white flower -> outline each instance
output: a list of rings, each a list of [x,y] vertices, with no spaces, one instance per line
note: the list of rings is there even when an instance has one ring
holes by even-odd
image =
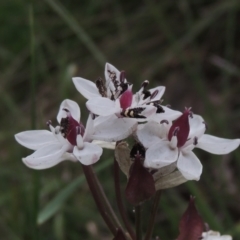
[[[95,163],[100,157],[102,153],[102,148],[94,144],[90,143],[94,128],[93,127],[93,122],[90,116],[88,119],[86,129],[83,126],[80,122],[80,109],[76,102],[67,99],[62,102],[57,116],[57,120],[60,125],[54,128],[49,122],[50,131],[44,130],[35,130],[22,132],[15,135],[15,139],[22,145],[30,149],[35,150],[35,152],[22,160],[29,167],[35,169],[45,169],[54,166],[64,160],[70,160],[75,161],[79,160],[82,164],[87,165]]]
[[[214,154],[226,154],[232,151],[238,147],[240,143],[240,139],[236,139],[232,140],[215,137],[204,133],[206,128],[203,118],[197,115],[190,117],[191,113],[188,109],[178,119],[171,124],[167,120],[163,120],[161,123],[149,122],[139,128],[136,134],[138,139],[147,149],[144,164],[145,167],[158,169],[177,161],[177,168],[187,180],[199,180],[202,170],[202,165],[198,158],[192,151],[195,147],[197,147]]]
[[[148,90],[147,87],[149,83],[149,81],[145,80],[142,84],[142,85],[139,91],[134,95],[133,100],[133,106],[140,105],[151,105],[156,107],[156,114],[151,115],[148,119],[159,123],[160,122],[165,119],[169,119],[167,120],[170,121],[174,120],[179,117],[182,113],[178,111],[173,110],[165,106],[161,105],[162,100],[161,99],[165,91],[165,87],[163,86],[159,86]]]
[[[217,232],[210,230],[210,231],[202,233],[202,238],[203,236],[202,240],[232,240],[232,237],[229,235],[223,235],[221,236],[219,232]]]
[[[105,80],[99,78],[96,80],[96,84],[91,81],[79,77],[75,77],[72,79],[74,84],[77,89],[85,98],[89,100],[89,99],[97,97],[105,97],[114,100],[116,99],[128,88],[129,84],[126,79],[125,77],[125,73],[126,72],[122,71],[121,72],[112,65],[108,63],[106,63],[105,68]]]

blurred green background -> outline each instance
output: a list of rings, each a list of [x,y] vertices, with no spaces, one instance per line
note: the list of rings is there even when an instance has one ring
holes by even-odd
[[[20,159],[31,153],[14,140],[15,133],[33,128],[47,128],[45,122],[51,118],[56,126],[55,118],[61,101],[66,98],[76,100],[81,107],[83,123],[87,117],[85,100],[74,87],[71,77],[78,76],[95,81],[99,76],[104,77],[104,65],[107,60],[119,69],[126,71],[128,81],[134,83],[134,90],[138,89],[142,81],[149,79],[151,88],[161,84],[167,87],[163,102],[181,111],[186,107],[192,107],[194,113],[202,115],[208,124],[208,133],[224,138],[239,138],[240,130],[240,67],[240,2],[236,0],[159,0],[128,1],[114,0],[96,1],[98,0],[66,1],[46,0],[42,1],[0,0],[0,109],[1,113],[0,150],[1,165],[0,170],[0,239],[8,240],[33,239],[55,240],[103,239],[113,239],[97,211],[78,163],[64,162],[50,169],[38,171],[27,168]],[[160,236],[162,240],[175,239],[178,233],[178,224],[180,217],[185,209],[190,195],[196,196],[197,207],[205,221],[209,223],[211,229],[232,234],[235,240],[240,239],[240,150],[226,156],[215,156],[196,149],[195,151],[201,160],[204,167],[200,182],[189,182],[178,187],[164,191],[161,201],[154,234]],[[112,152],[107,150],[101,160],[94,166],[115,209],[116,203],[113,189],[112,172]],[[149,217],[150,201],[144,206],[143,214],[145,219]],[[127,203],[129,218],[134,220],[132,207]],[[126,186],[126,179],[122,175],[122,188]]]

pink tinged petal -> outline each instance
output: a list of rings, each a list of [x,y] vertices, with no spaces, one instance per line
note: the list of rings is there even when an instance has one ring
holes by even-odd
[[[156,191],[153,177],[146,168],[144,168],[142,164],[140,159],[136,158],[133,163],[130,170],[130,177],[129,177],[127,186],[125,192],[126,197],[129,202],[133,205],[137,205],[150,198],[154,195]]]
[[[149,90],[151,94],[150,100],[152,101],[156,101],[161,99],[164,93],[166,88],[164,86],[160,86]]]
[[[159,140],[155,144],[149,147],[146,152],[146,157],[144,162],[144,166],[147,168],[152,168],[156,169],[164,167],[176,161],[178,157],[178,151],[175,147],[175,149],[171,149],[168,142],[167,141]]]
[[[31,168],[40,170],[41,169],[45,169],[54,166],[60,162],[67,159],[64,158],[64,153],[68,151],[68,145],[61,146],[63,145],[59,144],[50,144],[39,149],[32,154],[23,159],[23,161],[27,166]]]
[[[196,147],[199,148],[200,148],[208,152],[215,154],[219,154],[219,155],[223,154],[227,154],[239,147],[240,141],[240,139],[228,139],[220,138],[206,134],[204,134],[198,141]]]
[[[73,152],[74,156],[84,165],[89,165],[93,164],[99,160],[101,155],[103,151],[102,148],[97,145],[90,143],[85,142],[84,145],[83,149],[78,149],[78,147],[74,147]]]
[[[189,180],[199,180],[202,173],[202,164],[194,153],[190,151],[191,152],[186,152],[182,153],[182,152],[179,153],[179,157],[177,163],[177,167],[184,177]]]
[[[132,102],[133,95],[131,90],[129,89],[127,90],[121,95],[120,100],[120,105],[123,110],[124,110],[129,107],[131,106]]]
[[[119,141],[126,138],[136,130],[137,128],[138,123],[137,123],[136,119],[124,118],[111,118],[110,120],[102,123],[95,127],[95,131],[93,137],[93,139],[113,142],[114,141]]]
[[[93,98],[89,100],[88,100],[86,104],[88,110],[95,114],[102,116],[106,116],[114,114],[119,111],[121,110],[119,109],[117,109],[115,105],[115,102],[110,100],[111,99],[105,98]]]
[[[96,84],[91,81],[78,77],[73,77],[75,78],[72,78],[74,84],[76,88],[86,99],[90,99],[95,97],[99,97],[101,96],[96,86]]]
[[[168,140],[171,141],[171,139],[173,136],[177,136],[178,143],[177,145],[178,147],[182,147],[185,143],[187,141],[190,129],[189,122],[189,115],[191,114],[190,110],[187,109],[178,119],[174,121],[169,131],[168,136]]]
[[[136,133],[136,135],[139,141],[147,148],[154,144],[157,141],[162,137],[162,127],[159,123],[153,122],[147,122],[143,127],[138,129]]]
[[[80,109],[77,103],[71,100],[67,99],[61,103],[57,117],[57,121],[60,123],[62,118],[66,118],[67,116],[67,112],[63,109],[67,109],[70,113],[73,118],[78,122],[80,121],[80,116],[81,114]]]
[[[179,228],[180,233],[177,239],[178,240],[200,240],[205,227],[204,226],[204,222],[200,215],[199,215],[195,206],[194,199],[192,196],[190,199],[190,201],[187,209],[183,215],[180,221]]]
[[[45,130],[34,130],[30,131],[27,131],[21,132],[15,135],[15,138],[18,143],[27,148],[34,150],[36,150],[42,147],[50,144],[57,143],[57,139],[55,137],[52,132]]]

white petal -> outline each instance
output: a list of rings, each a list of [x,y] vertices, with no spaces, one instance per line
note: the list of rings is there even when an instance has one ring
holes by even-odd
[[[97,145],[90,143],[85,142],[84,145],[83,149],[79,150],[76,146],[75,148],[74,146],[73,153],[78,160],[83,164],[85,165],[89,165],[93,164],[99,160],[101,155],[102,155],[102,148]]]
[[[82,136],[79,134],[78,133],[76,140],[78,149],[82,149],[84,146],[84,144]]]
[[[152,101],[156,101],[161,99],[164,93],[166,88],[163,86],[159,86],[154,88],[153,88],[149,90],[151,94],[156,91],[158,91],[158,92],[155,97],[150,99]]]
[[[182,113],[178,111],[173,110],[167,107],[161,105],[162,109],[163,107],[164,112],[162,113],[157,113],[152,116],[151,115],[151,120],[155,121],[160,123],[161,121],[166,120],[169,122],[171,122],[175,120],[182,115]]]
[[[101,96],[97,88],[95,83],[91,81],[87,80],[83,78],[77,77],[73,77],[75,78],[72,78],[74,84],[76,88],[86,99],[90,99],[95,97],[99,97]]]
[[[109,97],[111,96],[111,92],[115,93],[115,87],[112,80],[110,75],[112,74],[116,74],[115,81],[119,82],[120,80],[120,71],[112,65],[108,63],[106,63],[105,68],[105,75],[106,83],[107,93]]]
[[[193,139],[195,137],[200,138],[204,133],[206,129],[206,124],[205,126],[204,119],[199,115],[195,115],[194,113],[193,118],[189,117],[189,123],[190,127],[189,138]]]
[[[112,119],[117,119],[116,115],[111,115],[107,116],[99,116],[93,120],[94,124],[94,127],[96,127],[100,124],[106,121],[110,121]]]
[[[106,63],[105,66],[105,72],[104,72],[105,74],[105,78],[107,83],[112,82],[112,80],[111,80],[109,71],[112,72],[114,72],[116,75],[116,80],[119,81],[120,79],[120,71],[115,67],[109,63]]]
[[[54,166],[60,162],[64,160],[63,154],[67,151],[67,145],[63,146],[60,144],[52,144],[43,147],[39,149],[32,154],[23,159],[23,162],[29,167],[35,169],[45,169]]]
[[[124,118],[112,118],[108,121],[104,122],[95,127],[95,131],[93,137],[93,139],[107,141],[113,142],[114,141],[118,141],[128,137],[131,134],[136,130],[137,126],[137,121],[136,119]]]
[[[206,134],[205,134],[199,139],[198,140],[198,144],[195,146],[197,147],[214,154],[219,154],[219,155],[223,154],[227,154],[232,151],[236,149],[239,145],[240,143],[240,139],[228,139],[220,138]]]
[[[148,168],[154,168],[158,169],[159,168],[164,167],[176,161],[178,156],[178,148],[172,149],[169,146],[169,142],[160,140],[158,140],[155,144],[149,147],[146,152],[146,157],[144,162],[144,166]]]
[[[202,172],[202,165],[198,158],[197,157],[193,152],[189,152],[182,154],[184,153],[180,152],[179,157],[177,162],[177,166],[179,170],[186,179],[191,180],[199,180]]]
[[[84,133],[83,140],[84,142],[88,142],[92,140],[92,136],[94,131],[94,122],[92,118],[92,114],[89,114],[88,119],[86,125],[85,131]]]
[[[93,98],[87,101],[86,105],[89,111],[90,111],[95,114],[102,116],[106,116],[114,114],[120,110],[115,107],[115,102],[107,98],[102,98],[102,97],[100,98]]]
[[[92,143],[99,146],[103,148],[109,149],[113,149],[111,150],[115,149],[116,145],[116,142],[109,142],[98,140],[93,140]]]
[[[162,134],[162,127],[159,123],[153,122],[149,122],[145,124],[144,125],[144,126],[140,128],[136,131],[136,135],[139,141],[147,148],[154,144],[157,141],[161,138],[163,137]]]
[[[80,109],[77,103],[74,101],[67,99],[65,100],[61,103],[57,117],[57,121],[60,123],[62,118],[66,118],[67,116],[67,115],[66,111],[63,110],[64,108],[69,110],[69,113],[70,111],[72,117],[77,121],[80,122],[80,116],[81,114]]]
[[[34,150],[36,150],[42,147],[53,143],[57,143],[57,139],[55,137],[52,132],[45,130],[30,130],[32,131],[27,131],[21,132],[15,135],[15,139],[18,140],[16,141],[25,147]]]
[[[148,118],[149,117],[155,114],[157,109],[156,107],[149,105],[143,105],[145,106],[141,106],[145,108],[141,113],[141,115],[142,115]],[[140,120],[145,120],[143,119],[137,119]]]

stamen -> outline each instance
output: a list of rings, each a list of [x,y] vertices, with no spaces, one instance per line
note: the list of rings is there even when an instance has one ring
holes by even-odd
[[[169,121],[167,120],[162,120],[161,119],[160,124],[166,123],[164,124],[169,124]]]
[[[46,124],[49,128],[51,124],[52,126],[52,121],[50,120],[49,119],[46,123]]]
[[[152,99],[157,96],[157,95],[159,91],[157,90],[156,90],[151,94],[150,99]]]
[[[120,72],[120,82],[123,83],[124,83],[126,76],[126,74],[124,70]]]
[[[150,81],[146,80],[142,83],[141,87],[144,89],[149,85],[149,82]]]
[[[59,134],[61,128],[59,127],[61,126],[57,126],[56,128],[55,126],[55,133],[56,135]]]
[[[177,136],[178,133],[180,129],[179,127],[176,127],[173,132],[173,136]]]
[[[196,137],[194,137],[193,141],[193,145],[197,145],[198,143],[198,138]]]
[[[69,112],[69,110],[65,108],[62,109],[67,112],[68,114]]]
[[[208,126],[206,122],[204,120],[203,123],[205,126],[206,130],[208,130]]]

